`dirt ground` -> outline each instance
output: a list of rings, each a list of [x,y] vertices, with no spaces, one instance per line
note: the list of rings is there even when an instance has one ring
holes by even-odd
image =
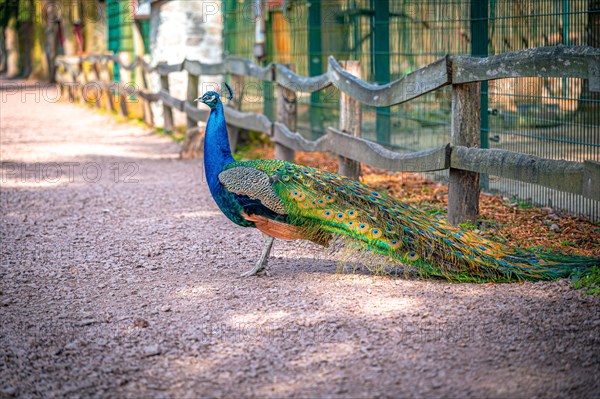
[[[59,397],[145,398],[248,397],[356,398],[371,397],[550,398],[560,397],[591,398],[600,396],[600,298],[569,289],[569,281],[516,284],[479,285],[397,279],[360,273],[336,273],[336,262],[326,252],[306,243],[276,242],[269,277],[238,278],[260,255],[262,237],[258,231],[240,228],[225,220],[209,196],[200,162],[177,160],[178,145],[144,127],[122,122],[84,106],[50,101],[55,95],[52,88],[36,87],[15,93],[2,81],[0,109],[1,202],[0,325],[0,397],[54,398]]]

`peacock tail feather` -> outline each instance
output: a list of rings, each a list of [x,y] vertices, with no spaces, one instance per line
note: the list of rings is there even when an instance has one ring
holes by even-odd
[[[471,232],[454,227],[398,200],[358,182],[324,171],[279,160],[255,160],[240,162],[234,162],[226,166],[225,170],[239,167],[252,168],[263,172],[269,177],[273,190],[279,199],[286,215],[285,222],[302,228],[308,238],[316,242],[329,240],[320,238],[334,234],[350,238],[363,248],[392,258],[404,264],[411,265],[423,276],[444,278],[452,281],[467,282],[539,280],[546,280],[570,276],[600,264],[600,259],[544,253],[538,253],[513,247],[487,239]]]

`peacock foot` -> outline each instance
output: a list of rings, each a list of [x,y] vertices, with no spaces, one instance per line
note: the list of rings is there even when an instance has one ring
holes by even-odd
[[[265,243],[263,247],[263,251],[259,260],[253,268],[241,274],[240,277],[247,277],[257,275],[269,275],[266,267],[268,263],[268,258],[273,244],[274,238],[266,235]]]
[[[267,262],[264,262],[264,264],[261,264],[261,262],[257,262],[257,264],[251,269],[241,274],[240,277],[261,276],[265,275],[268,276],[269,274],[267,268],[266,269]]]

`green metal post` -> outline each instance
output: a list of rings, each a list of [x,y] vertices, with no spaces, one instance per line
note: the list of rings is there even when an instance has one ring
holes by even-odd
[[[309,76],[315,76],[323,73],[322,56],[321,29],[321,0],[308,0],[308,56]],[[317,138],[318,134],[316,133],[322,131],[322,122],[320,116],[321,112],[319,107],[312,107],[313,104],[318,105],[320,96],[318,92],[311,93],[310,107],[311,139]]]
[[[563,44],[568,47],[570,44],[569,32],[570,28],[570,21],[569,19],[570,15],[570,11],[569,0],[562,0],[562,28]]]
[[[120,36],[121,36],[120,27],[120,13],[119,2],[116,0],[109,0],[107,4],[108,21],[108,50],[112,51],[115,55],[119,52]],[[113,75],[115,81],[120,81],[119,67],[118,63],[114,63]]]
[[[489,0],[472,0],[470,8],[470,26],[472,42],[471,53],[472,56],[484,57],[488,56],[488,43],[489,39],[488,22],[488,14],[489,10],[488,3]],[[481,94],[480,98],[481,114],[480,120],[481,122],[480,144],[481,148],[489,148],[489,127],[488,104],[488,83],[485,81],[481,83]],[[486,190],[489,186],[489,180],[487,175],[481,173],[480,180],[481,189]]]
[[[569,32],[570,28],[570,21],[569,19],[570,15],[570,11],[569,0],[562,0],[562,28],[563,44],[568,47],[570,44]],[[566,78],[562,78],[562,85],[563,93],[566,93],[567,88],[568,84],[568,80]]]
[[[384,84],[390,82],[390,57],[389,55],[390,47],[389,43],[390,39],[389,24],[389,0],[372,0],[372,4],[375,8],[374,31],[372,51],[371,57],[375,75],[375,81],[380,84]],[[376,135],[378,143],[390,144],[390,134],[390,107],[384,107],[376,109]]]
[[[266,19],[265,24],[265,36],[266,40],[265,47],[265,51],[266,55],[262,64],[265,66],[270,62],[274,60],[274,40],[273,33],[272,18],[269,18],[269,10],[265,9],[262,15]],[[273,121],[275,120],[274,104],[275,106],[274,97],[274,85],[268,81],[262,81],[263,87],[263,114]],[[266,7],[267,2],[263,2],[263,6]]]

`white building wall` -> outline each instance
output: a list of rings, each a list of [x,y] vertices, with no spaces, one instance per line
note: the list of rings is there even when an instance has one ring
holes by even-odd
[[[221,9],[221,1],[209,0],[173,0],[164,2],[156,2],[152,4],[151,13],[151,28],[150,37],[152,62],[178,63],[185,59],[195,60],[205,63],[220,63],[223,57],[222,36],[223,27]],[[187,72],[169,73],[169,81],[170,91],[173,96],[182,100],[186,99],[187,87]],[[221,82],[222,76],[204,76],[200,78],[199,90],[200,94]],[[163,125],[162,110],[161,106],[156,105],[154,110],[155,122],[158,126]],[[174,111],[175,126],[185,125],[185,114]],[[155,91],[160,87],[160,80],[158,76],[154,76],[152,84]]]

